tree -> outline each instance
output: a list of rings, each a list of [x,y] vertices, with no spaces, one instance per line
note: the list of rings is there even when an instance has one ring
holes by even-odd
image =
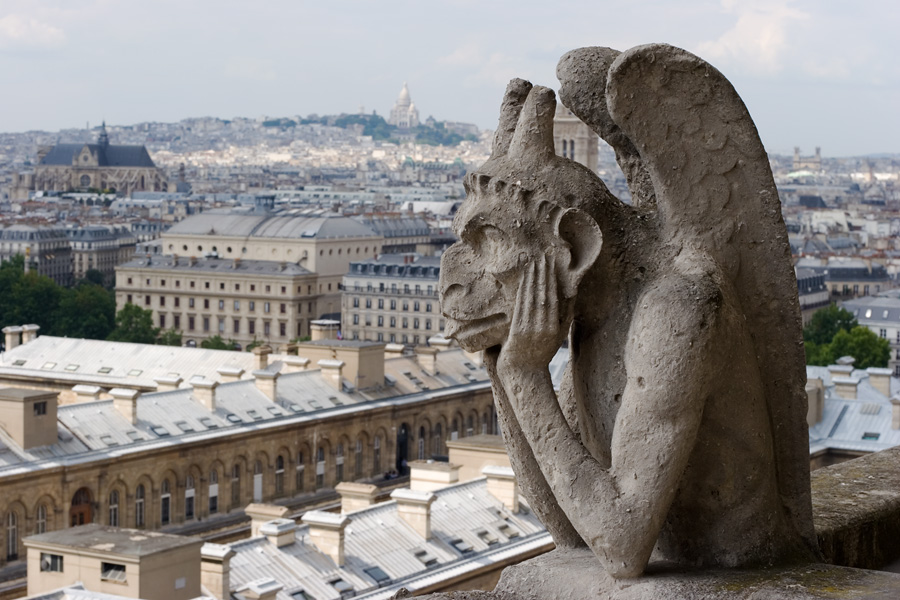
[[[161,332],[157,341],[157,345],[176,346],[182,346],[182,333],[173,329],[171,330],[166,330]]]
[[[75,288],[64,290],[62,296],[57,313],[56,325],[57,333],[69,337],[96,339],[106,339],[116,326],[116,305],[113,293],[99,285],[84,282]]]
[[[803,330],[804,341],[820,345],[830,343],[839,330],[843,330],[848,332],[858,325],[858,323],[852,313],[833,304],[827,308],[820,310],[814,314],[810,322]]]
[[[215,335],[201,342],[201,348],[209,349],[228,350],[235,350],[235,341],[230,339],[226,341],[219,335]]]
[[[826,364],[832,364],[838,358],[849,355],[855,357],[854,368],[865,369],[869,367],[878,367],[883,368],[887,366],[890,355],[890,345],[888,340],[881,338],[865,326],[856,326],[848,332],[843,330],[838,331],[829,345],[830,361]]]
[[[116,314],[115,321],[116,327],[106,339],[112,341],[131,342],[135,343],[154,344],[159,336],[160,329],[153,326],[152,317],[152,311],[143,309],[133,304],[128,303]]]
[[[15,305],[9,316],[16,325],[35,323],[40,326],[43,333],[51,335],[56,335],[62,333],[57,327],[56,320],[58,309],[63,293],[63,289],[51,279],[33,271],[21,276],[12,286],[11,295]]]
[[[104,274],[100,271],[96,269],[88,269],[85,273],[84,280],[93,284],[100,286],[105,286],[105,278]]]

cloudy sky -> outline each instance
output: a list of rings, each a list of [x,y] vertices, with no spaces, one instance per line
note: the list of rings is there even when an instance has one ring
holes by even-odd
[[[608,1],[532,0],[259,0],[0,0],[0,131],[51,130],[99,123],[129,124],[144,121],[176,121],[186,117],[283,116],[378,110],[386,115],[405,80],[421,115],[494,127],[500,97],[508,79],[517,75],[556,88],[555,65],[559,55],[576,46],[601,45],[622,49],[645,42],[668,42],[702,55],[729,77],[747,104],[769,152],[790,153],[796,144],[810,155],[816,145],[828,156],[900,151],[900,4],[895,0],[681,0],[674,2],[631,0]]]

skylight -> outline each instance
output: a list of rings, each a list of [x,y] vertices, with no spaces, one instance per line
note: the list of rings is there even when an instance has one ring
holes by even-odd
[[[106,374],[110,373],[113,369],[110,367],[101,367],[98,371],[99,374]]]
[[[377,566],[367,568],[363,570],[370,577],[378,583],[379,587],[389,582],[390,578],[381,568]]]
[[[226,417],[227,420],[232,423],[239,424],[243,422],[241,418],[235,414],[233,413],[229,413]]]
[[[414,556],[421,562],[426,566],[432,566],[438,563],[438,561],[436,557],[425,549],[421,549],[414,551]]]
[[[170,435],[169,431],[165,428],[161,426],[151,426],[151,431],[159,437],[165,437]]]
[[[457,550],[462,553],[470,552],[472,549],[472,545],[459,538],[457,538],[450,541],[450,544]]]
[[[193,432],[194,428],[189,425],[186,421],[179,421],[174,424],[180,429],[184,432]]]

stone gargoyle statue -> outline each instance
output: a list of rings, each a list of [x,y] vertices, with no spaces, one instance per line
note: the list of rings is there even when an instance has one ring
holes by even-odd
[[[561,102],[613,147],[634,199],[630,206],[613,196],[594,172],[554,153],[553,124],[556,102],[552,90],[514,79],[507,88],[489,161],[466,177],[467,197],[453,223],[459,241],[443,254],[440,287],[447,334],[469,351],[484,350],[506,443],[524,495],[561,548],[588,547],[607,573],[618,579],[641,576],[651,559],[693,567],[754,567],[815,561],[818,553],[812,521],[809,479],[804,360],[798,302],[787,236],[767,156],[748,111],[727,78],[702,59],[672,46],[653,44],[620,52],[607,48],[584,48],[565,54],[558,66]],[[567,337],[571,359],[557,395],[551,382],[548,363]]]

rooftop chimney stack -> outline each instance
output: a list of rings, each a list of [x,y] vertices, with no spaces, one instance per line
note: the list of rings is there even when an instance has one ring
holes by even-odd
[[[176,375],[165,376],[154,379],[157,384],[157,392],[165,392],[178,390],[183,380],[182,378]]]
[[[309,526],[309,534],[310,540],[320,552],[328,556],[340,567],[344,566],[344,530],[351,520],[346,516],[314,510],[306,513],[302,516],[302,522]]]
[[[296,522],[290,519],[284,518],[269,521],[261,525],[259,529],[259,533],[267,538],[267,540],[278,548],[281,548],[295,543],[297,526]]]
[[[889,398],[891,395],[890,384],[892,372],[891,369],[883,368],[870,367],[866,369],[869,376],[869,380],[872,387],[885,396]]]
[[[250,503],[245,509],[245,514],[251,518],[251,528],[250,537],[254,538],[262,535],[260,529],[265,523],[286,518],[290,511],[287,507],[277,505],[262,503]]]
[[[892,429],[896,430],[900,430],[900,398],[896,397],[891,398],[892,412]]]
[[[322,375],[326,382],[338,391],[342,391],[342,384],[343,380],[342,375],[342,370],[345,364],[344,361],[332,359],[324,359],[318,361],[318,365],[321,370]]]
[[[22,326],[7,326],[1,330],[5,336],[5,348],[7,352],[20,345],[20,341],[22,332]]]
[[[277,380],[281,373],[262,370],[257,370],[252,372],[255,380],[256,386],[270,401],[275,402],[277,401]]]
[[[217,369],[223,384],[240,380],[244,372],[242,368],[235,366],[225,366]]]
[[[254,347],[252,351],[254,355],[254,370],[265,370],[268,366],[268,356],[272,351],[271,347],[267,345],[263,345]]]
[[[230,587],[230,560],[237,553],[228,546],[210,543],[205,543],[201,548],[201,585],[208,590],[216,600],[230,600],[231,596]]]
[[[431,506],[437,497],[431,492],[414,491],[410,489],[403,488],[392,491],[391,498],[396,501],[399,516],[409,525],[425,540],[431,539],[431,529],[430,512]]]
[[[26,344],[32,341],[37,338],[40,326],[36,324],[27,324],[22,326],[22,345]]]
[[[137,390],[122,388],[114,388],[109,392],[113,399],[114,408],[128,420],[132,425],[136,425],[138,421],[137,410],[137,401],[141,393]]]
[[[306,371],[311,360],[307,358],[290,355],[284,357],[282,360],[284,366],[283,370],[286,374]]]
[[[822,420],[824,409],[824,385],[821,379],[815,378],[807,380],[805,388],[808,400],[807,423],[810,428]]]
[[[218,382],[204,379],[192,381],[193,393],[194,398],[204,406],[208,410],[212,412],[216,410],[216,389],[218,386]]]
[[[403,344],[395,343],[389,343],[385,345],[384,351],[386,359],[391,358],[397,358],[403,356],[405,346]]]
[[[832,381],[835,387],[834,391],[842,398],[847,399],[857,399],[857,394],[859,381],[860,381],[858,377],[832,376]]]
[[[335,489],[341,497],[341,513],[344,514],[372,506],[376,503],[376,497],[379,491],[376,485],[351,482],[345,482],[338,483]]]
[[[416,349],[418,363],[422,370],[428,374],[433,376],[438,374],[436,362],[438,352],[438,349],[429,347],[422,347]]]
[[[271,578],[262,578],[247,583],[246,588],[240,591],[241,595],[249,600],[275,600],[278,593],[283,589],[283,585]]]
[[[103,389],[98,386],[80,384],[72,387],[72,391],[75,395],[75,400],[77,403],[97,401]]]
[[[514,513],[518,512],[519,507],[518,502],[518,494],[516,477],[513,471],[510,467],[494,465],[488,465],[483,468],[482,472],[487,478],[487,491],[503,503],[504,507]]]

